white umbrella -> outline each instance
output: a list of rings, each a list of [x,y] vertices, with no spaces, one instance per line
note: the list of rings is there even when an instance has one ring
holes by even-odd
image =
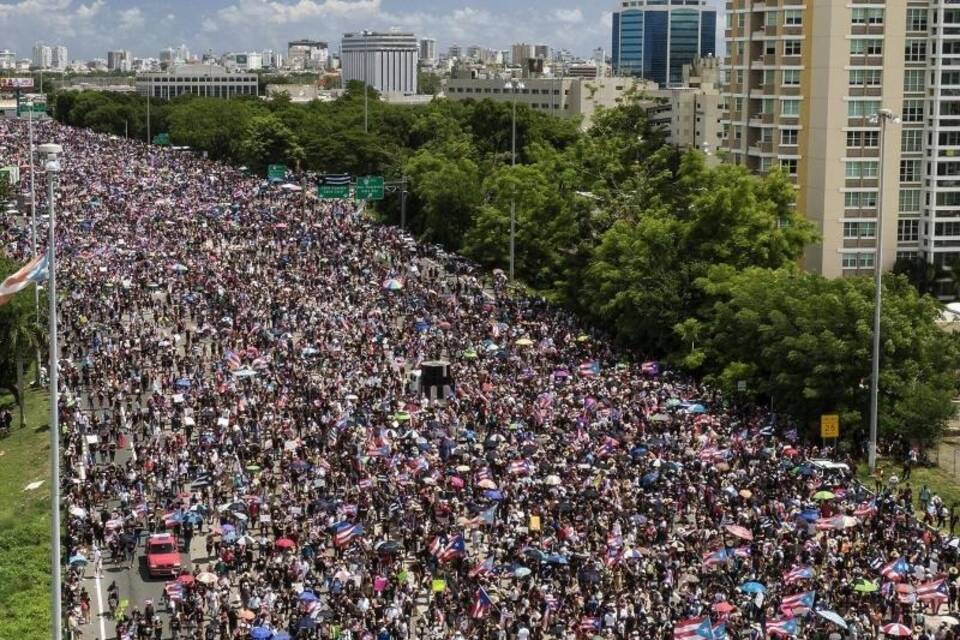
[[[828,610],[814,609],[816,614],[846,630],[848,628],[847,624],[841,616],[833,611]]]
[[[548,486],[558,486],[562,483],[558,475],[549,475],[545,478],[544,483]]]

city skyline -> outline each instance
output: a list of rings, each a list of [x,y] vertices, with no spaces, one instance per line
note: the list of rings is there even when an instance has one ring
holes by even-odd
[[[537,0],[520,7],[505,0],[490,0],[474,7],[460,0],[206,0],[191,3],[175,0],[161,4],[132,0],[18,0],[0,6],[0,31],[9,35],[0,42],[0,49],[12,49],[20,57],[28,57],[35,42],[62,43],[69,48],[71,59],[103,58],[108,50],[128,49],[137,57],[155,57],[161,49],[184,44],[197,53],[211,48],[216,52],[272,49],[285,50],[287,41],[307,37],[330,41],[332,51],[337,51],[342,33],[367,28],[377,30],[397,28],[437,40],[439,53],[453,44],[483,46],[506,49],[515,42],[543,43],[587,57],[599,46],[609,53],[613,3],[591,3],[563,0],[552,2]],[[722,0],[710,0],[711,4],[722,7]]]

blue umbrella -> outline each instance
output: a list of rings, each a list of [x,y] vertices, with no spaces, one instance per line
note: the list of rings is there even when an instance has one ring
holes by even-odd
[[[501,491],[497,490],[487,490],[484,494],[487,498],[492,500],[499,501],[504,500],[504,495]]]
[[[318,598],[313,592],[309,591],[304,591],[300,594],[299,599],[300,601],[305,603],[314,602],[318,600]]]
[[[250,637],[254,640],[267,640],[272,637],[273,633],[270,629],[260,626],[262,627],[253,627],[250,631]]]
[[[199,512],[195,511],[190,511],[183,515],[183,520],[190,523],[195,524],[200,524],[203,520],[202,516]]]
[[[746,593],[756,594],[757,593],[766,593],[766,587],[760,583],[754,581],[750,581],[745,583],[740,586],[740,590]]]
[[[810,522],[816,522],[820,517],[820,512],[815,509],[806,509],[801,512],[800,515],[805,521]]]
[[[849,627],[843,618],[835,612],[828,610],[814,609],[815,613],[829,621],[830,621],[844,629]]]
[[[86,557],[80,554],[78,554],[73,556],[69,559],[69,563],[71,566],[76,565],[86,565],[88,561]]]
[[[176,381],[176,386],[179,388],[189,389],[192,385],[192,381],[187,378],[181,378]]]
[[[639,458],[648,455],[648,449],[642,446],[638,446],[631,449],[630,454],[632,458]]]
[[[691,404],[686,409],[687,413],[694,414],[701,414],[706,413],[706,409],[703,405],[699,404]]]
[[[236,531],[227,531],[229,532],[224,532],[223,537],[223,542],[228,544],[232,544],[236,541],[238,537]]]
[[[546,556],[545,561],[550,564],[564,565],[568,564],[568,559],[564,556],[560,554],[551,554]]]
[[[299,621],[298,626],[299,629],[311,630],[315,628],[316,624],[314,619],[308,616],[304,617]]]
[[[652,486],[659,478],[659,471],[654,471],[643,476],[641,480],[641,485],[645,487]]]
[[[290,634],[284,631],[279,631],[274,634],[272,640],[291,640]]]

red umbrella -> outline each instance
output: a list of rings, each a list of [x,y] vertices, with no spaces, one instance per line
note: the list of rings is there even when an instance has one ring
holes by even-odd
[[[728,602],[724,601],[713,605],[713,611],[720,614],[724,614],[729,613],[736,608]]]
[[[192,574],[186,573],[178,576],[176,581],[181,584],[185,586],[189,586],[195,582],[195,578]]]
[[[911,637],[913,634],[912,630],[908,627],[899,623],[889,623],[881,627],[882,633],[892,636],[907,637]]]
[[[753,540],[753,534],[749,530],[744,527],[737,525],[727,525],[725,528],[728,532],[737,537],[747,540]]]
[[[275,544],[277,548],[285,550],[289,550],[296,547],[296,543],[292,539],[286,538],[279,538]]]
[[[789,457],[793,457],[798,455],[799,451],[792,447],[785,447],[782,452],[785,456]]]

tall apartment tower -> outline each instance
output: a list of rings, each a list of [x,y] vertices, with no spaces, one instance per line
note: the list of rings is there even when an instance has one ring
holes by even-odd
[[[676,87],[682,84],[683,67],[692,63],[695,58],[716,55],[716,10],[704,0],[619,0],[618,8],[612,15],[612,42],[611,57],[615,74],[624,76],[633,75],[657,82],[662,87]]]
[[[923,257],[931,263],[949,264],[960,256],[960,161],[960,114],[960,7],[952,0],[766,0],[728,0],[724,138],[729,160],[761,174],[780,166],[798,186],[797,206],[818,228],[823,240],[806,253],[805,267],[829,277],[869,274],[875,266],[879,206],[883,208],[883,268],[890,268],[898,257]],[[870,120],[881,108],[892,110],[902,122],[888,124],[882,152],[880,146],[880,125]],[[880,169],[885,180],[880,194]]]

